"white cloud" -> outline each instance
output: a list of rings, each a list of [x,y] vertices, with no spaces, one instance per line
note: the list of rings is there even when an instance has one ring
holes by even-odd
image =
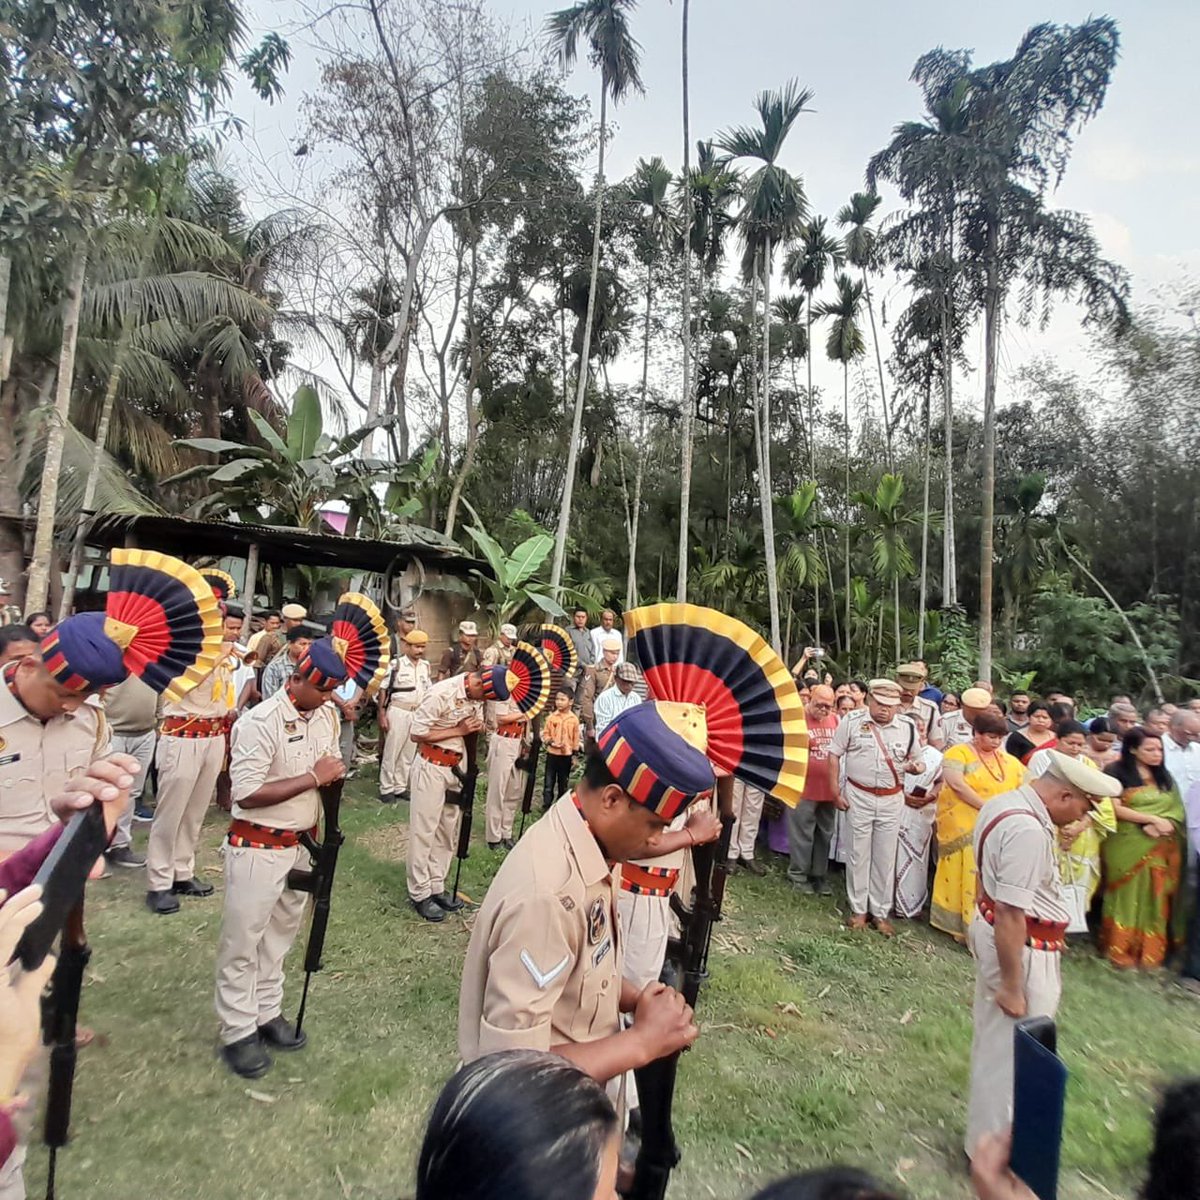
[[[1120,140],[1094,141],[1088,146],[1084,158],[1084,164],[1089,173],[1103,181],[1117,183],[1132,183],[1153,175],[1189,175],[1200,172],[1200,158],[1185,155],[1156,153]]]

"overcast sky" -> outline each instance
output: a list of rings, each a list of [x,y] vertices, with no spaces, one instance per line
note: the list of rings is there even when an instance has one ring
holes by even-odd
[[[1038,22],[1078,23],[1093,15],[1088,3],[1012,0],[1003,5],[972,0],[861,0],[856,4],[804,4],[796,0],[691,0],[691,120],[694,139],[755,118],[750,104],[757,92],[794,78],[815,92],[814,113],[800,117],[787,144],[782,164],[802,177],[814,212],[830,215],[862,184],[866,160],[886,143],[896,123],[921,116],[919,91],[907,78],[918,55],[936,46],[972,49],[979,64],[1011,55],[1025,29]],[[1200,144],[1194,127],[1200,104],[1200,75],[1194,63],[1200,43],[1200,5],[1193,0],[1126,0],[1108,9],[1121,28],[1121,55],[1104,108],[1083,134],[1055,203],[1089,213],[1104,251],[1132,272],[1136,301],[1149,302],[1155,289],[1200,272]],[[610,151],[611,179],[628,174],[638,158],[660,154],[672,167],[681,164],[679,0],[643,0],[633,16],[634,32],[642,46],[645,93],[619,107]],[[239,90],[236,107],[248,124],[248,146],[233,161],[255,158],[285,178],[292,167],[300,97],[316,90],[318,59],[304,33],[295,30],[297,9],[292,0],[247,0],[254,35],[276,28],[290,40],[294,55],[283,102],[270,108]],[[1087,344],[1074,311],[1064,309],[1046,332],[1006,327],[1003,363],[1010,371],[1038,354],[1051,354],[1067,366],[1087,371]],[[526,0],[495,0],[494,10],[514,23],[540,30],[549,7]],[[584,61],[567,83],[571,90],[596,98],[597,78]]]

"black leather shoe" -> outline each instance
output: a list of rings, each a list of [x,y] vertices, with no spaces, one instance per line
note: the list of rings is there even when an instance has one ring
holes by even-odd
[[[415,911],[424,919],[432,923],[442,922],[445,918],[445,912],[433,897],[428,897],[421,901],[410,901]]]
[[[398,802],[409,803],[411,799],[409,790],[406,789],[395,795]]]
[[[515,846],[515,842],[511,837],[502,839],[501,844],[505,850],[512,850]]]
[[[220,1049],[221,1058],[232,1072],[244,1078],[254,1079],[265,1075],[272,1065],[271,1058],[261,1044],[256,1033]]]
[[[173,894],[191,897],[206,897],[214,893],[214,885],[193,878],[191,879],[175,881],[171,890]]]
[[[752,859],[741,859],[740,864],[741,868],[750,874],[759,877],[767,875],[767,868],[756,860]]]
[[[461,910],[464,906],[463,901],[456,896],[448,892],[442,892],[441,894],[430,897],[436,905],[446,912],[453,912]]]
[[[306,1045],[307,1035],[302,1031],[297,1033],[294,1026],[280,1015],[258,1027],[258,1035],[262,1042],[283,1051],[293,1051],[301,1049]]]
[[[490,841],[486,843],[488,849],[492,851],[498,851],[501,847],[501,842],[490,842]]]
[[[395,793],[381,793],[379,795],[379,802],[384,805],[390,805],[396,803],[397,797]]]
[[[178,912],[180,907],[178,899],[169,891],[148,891],[146,895],[146,906],[153,914],[166,915]]]

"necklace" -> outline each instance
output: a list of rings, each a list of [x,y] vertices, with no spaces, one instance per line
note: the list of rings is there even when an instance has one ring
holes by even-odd
[[[999,756],[999,752],[992,752],[991,757],[997,768],[995,771],[989,764],[983,754],[977,750],[976,753],[980,763],[988,772],[990,776],[998,782],[1002,782],[1004,778],[1004,768]]]

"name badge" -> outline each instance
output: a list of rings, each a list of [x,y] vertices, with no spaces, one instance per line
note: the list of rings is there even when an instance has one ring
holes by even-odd
[[[287,738],[288,744],[299,742],[304,740],[304,734],[297,734],[297,735]]]
[[[598,967],[610,951],[612,947],[612,943],[611,938],[606,937],[593,956],[593,967]]]
[[[21,761],[21,753],[14,753],[1,757],[0,758],[0,766],[6,766]]]

